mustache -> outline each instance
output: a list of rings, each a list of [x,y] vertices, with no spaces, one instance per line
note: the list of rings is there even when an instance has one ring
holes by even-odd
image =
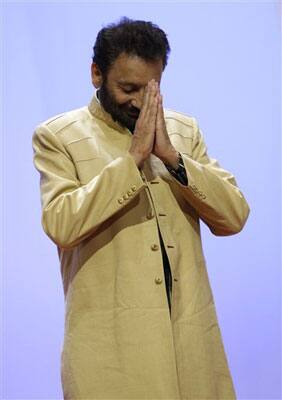
[[[140,109],[137,108],[133,106],[131,106],[127,108],[127,112],[130,114],[135,116],[138,117],[140,113]]]

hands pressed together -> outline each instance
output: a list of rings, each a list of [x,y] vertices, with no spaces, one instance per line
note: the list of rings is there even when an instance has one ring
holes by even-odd
[[[166,128],[164,117],[162,97],[158,83],[154,80],[150,80],[145,89],[143,102],[139,117],[136,123],[133,138],[129,152],[133,157],[138,167],[141,166],[151,153],[161,159],[164,163],[176,168],[178,163],[178,154],[170,141]]]

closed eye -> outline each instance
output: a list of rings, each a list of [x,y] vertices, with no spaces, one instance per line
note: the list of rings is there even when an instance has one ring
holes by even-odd
[[[123,91],[127,94],[129,94],[135,91],[134,89],[124,89],[123,87]]]
[[[122,82],[119,86],[122,91],[127,94],[129,94],[139,90],[139,87],[135,85],[131,84],[122,84]]]

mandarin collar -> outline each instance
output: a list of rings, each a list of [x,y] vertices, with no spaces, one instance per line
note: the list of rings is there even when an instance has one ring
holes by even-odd
[[[105,110],[102,106],[97,98],[97,97],[96,93],[92,98],[90,104],[89,102],[88,108],[91,114],[95,117],[104,121],[107,125],[123,134],[128,134],[132,136],[131,132],[125,127],[124,127],[118,123],[119,122],[113,120],[112,116],[107,112]]]

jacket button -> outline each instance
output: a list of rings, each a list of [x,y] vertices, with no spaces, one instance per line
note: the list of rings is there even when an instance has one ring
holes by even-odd
[[[119,198],[118,201],[119,204],[122,204],[124,200],[123,198]]]
[[[126,200],[130,199],[129,198],[129,196],[130,195],[127,194],[123,195],[123,199]]]
[[[134,184],[131,188],[132,192],[135,192],[137,188]]]
[[[154,218],[154,213],[151,211],[150,210],[147,214],[147,219],[151,219]]]
[[[151,249],[152,251],[156,251],[159,250],[159,246],[157,244],[153,244],[152,246],[151,244]]]
[[[157,284],[161,284],[163,281],[160,277],[156,277],[155,279],[155,283]]]

